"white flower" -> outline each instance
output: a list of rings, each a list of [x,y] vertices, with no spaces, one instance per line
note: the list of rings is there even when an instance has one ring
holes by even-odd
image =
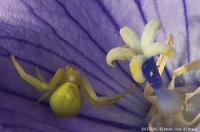
[[[110,50],[107,54],[106,61],[108,65],[113,66],[112,62],[118,60],[126,60],[130,61],[130,69],[132,76],[134,80],[140,83],[144,83],[145,79],[141,70],[143,62],[147,59],[151,57],[159,54],[163,54],[167,56],[171,56],[174,52],[172,48],[165,42],[159,43],[161,42],[154,42],[154,38],[156,32],[160,26],[160,21],[158,20],[153,20],[146,24],[141,37],[141,40],[139,39],[135,32],[133,32],[130,28],[126,27],[121,28],[120,31],[120,35],[125,44],[125,46],[121,47],[117,47]]]

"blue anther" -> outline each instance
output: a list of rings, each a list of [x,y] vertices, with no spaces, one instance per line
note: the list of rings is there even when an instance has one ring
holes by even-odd
[[[151,59],[148,59],[143,63],[142,68],[143,74],[146,79],[155,90],[157,90],[163,87],[163,83],[157,67],[153,57],[149,58]]]

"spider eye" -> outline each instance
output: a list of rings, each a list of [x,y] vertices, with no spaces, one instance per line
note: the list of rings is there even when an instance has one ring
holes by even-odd
[[[67,72],[68,73],[72,75],[73,74],[79,74],[79,70],[75,67],[71,65],[66,66],[65,68]]]
[[[66,69],[67,80],[71,82],[74,82],[75,84],[79,84],[80,73],[78,69],[73,66],[70,65],[66,66],[65,70]]]

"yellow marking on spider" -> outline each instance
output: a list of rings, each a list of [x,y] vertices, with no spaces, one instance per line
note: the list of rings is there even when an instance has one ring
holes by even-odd
[[[11,59],[18,73],[22,79],[40,91],[44,93],[43,96],[36,102],[38,103],[48,96],[50,96],[49,101],[50,106],[53,112],[56,116],[71,116],[79,114],[81,109],[82,104],[82,100],[81,95],[84,93],[89,101],[93,104],[100,105],[112,104],[115,103],[127,95],[132,92],[133,89],[135,89],[135,85],[132,85],[130,88],[126,89],[122,92],[114,94],[110,96],[108,96],[98,97],[87,79],[81,75],[78,69],[70,65],[65,67],[66,68],[61,68],[57,69],[57,70],[49,82],[45,81],[46,80],[42,81],[44,79],[39,71],[39,69],[36,71],[38,76],[39,76],[40,80],[25,72],[18,62],[17,61],[14,55],[11,55]]]

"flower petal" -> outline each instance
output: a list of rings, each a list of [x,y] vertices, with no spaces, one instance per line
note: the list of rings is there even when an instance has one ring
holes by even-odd
[[[126,124],[105,119],[105,116],[101,119],[97,118],[94,116],[83,114],[79,114],[78,116],[69,118],[55,118],[52,113],[47,104],[48,103],[42,103],[37,106],[38,107],[33,107],[34,100],[31,99],[22,95],[20,95],[10,92],[6,90],[1,90],[0,95],[0,115],[1,117],[0,122],[2,126],[5,130],[8,129],[10,130],[24,132],[29,131],[33,132],[38,131],[36,132],[41,131],[45,132],[54,131],[65,132],[67,131],[78,132],[76,131],[87,132],[89,128],[90,130],[100,132],[105,129],[106,130],[115,132],[116,131],[128,131],[138,129],[140,128],[129,123],[129,125]],[[117,120],[121,118],[121,120],[133,121],[136,123],[135,120],[139,121],[138,126],[140,121],[136,119],[137,118],[130,118],[127,120],[127,118],[124,118],[124,115],[120,115],[121,112],[117,113],[116,109],[113,107],[109,107],[109,109],[104,107],[103,110],[101,107],[99,112],[104,112],[104,114],[117,117],[118,114],[118,118],[114,119]],[[94,107],[92,111],[95,111]],[[9,101],[9,103],[6,102]]]
[[[119,64],[116,69],[111,69],[106,65],[105,60],[106,52],[112,47],[121,42],[118,32],[110,19],[97,1],[85,1],[79,0],[75,1],[55,0],[50,0],[36,1],[32,0],[28,1],[22,0],[1,0],[0,9],[0,45],[10,52],[14,54],[16,58],[26,71],[32,75],[35,75],[35,67],[37,65],[46,79],[50,78],[56,69],[65,65],[72,64],[80,69],[81,73],[88,78],[98,95],[111,95],[129,87],[132,82],[129,75],[120,68]],[[130,131],[135,129],[135,127],[144,125],[143,118],[148,107],[147,103],[142,96],[142,92],[138,89],[135,89],[133,93],[119,101],[117,104],[109,106],[99,107],[92,106],[86,103],[83,107],[81,113],[81,117],[77,116],[72,118],[65,118],[58,121],[53,117],[48,106],[44,111],[41,107],[35,108],[30,107],[40,96],[40,93],[28,84],[23,81],[18,75],[9,57],[9,54],[5,54],[0,51],[2,54],[0,55],[1,61],[0,66],[1,72],[0,81],[1,91],[7,91],[10,93],[17,93],[6,99],[7,94],[3,93],[2,96],[5,100],[0,104],[5,106],[11,102],[14,104],[7,105],[9,110],[14,111],[18,108],[17,111],[20,111],[29,115],[36,116],[38,118],[42,118],[42,121],[37,124],[22,122],[25,127],[27,124],[35,128],[38,125],[42,125],[42,122],[51,120],[55,127],[54,131],[59,131],[59,126],[61,125],[66,128],[62,131],[85,131],[97,129],[101,131],[105,129],[112,131]],[[20,114],[19,113],[11,113],[5,110],[4,112],[11,116],[6,117],[3,112],[1,117],[2,117],[6,120],[5,124],[8,124],[11,120],[12,114],[16,116],[12,121],[13,125],[19,123]],[[18,107],[23,105],[31,108],[20,108]],[[87,126],[94,126],[95,123],[96,128],[91,129]],[[50,131],[42,129],[39,131]],[[19,97],[21,96],[26,96],[23,98]],[[26,101],[30,99],[33,101]],[[21,117],[20,121],[24,119]],[[103,127],[107,125],[110,127]],[[48,109],[49,112],[45,113]],[[84,124],[80,123],[84,121]],[[19,100],[15,99],[20,98]],[[29,121],[33,122],[34,120]]]

